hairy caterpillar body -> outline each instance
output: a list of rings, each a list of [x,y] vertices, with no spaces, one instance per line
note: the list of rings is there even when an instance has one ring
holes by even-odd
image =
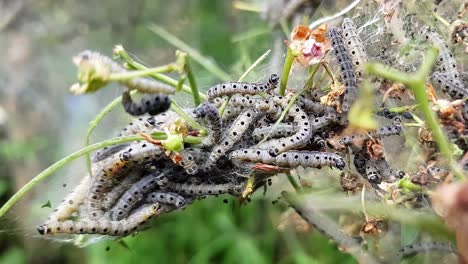
[[[146,200],[151,203],[158,203],[171,205],[177,207],[175,208],[180,208],[184,206],[186,203],[186,201],[184,197],[176,193],[172,192],[166,192],[156,191],[158,192],[153,192],[148,194]]]
[[[131,96],[129,91],[125,91],[122,95],[122,104],[126,112],[134,116],[139,116],[147,113],[151,115],[156,115],[166,111],[170,108],[171,101],[168,95],[162,94],[156,94],[144,95],[138,103],[134,102]]]
[[[337,28],[331,28],[329,32],[332,41],[332,45],[341,73],[344,84],[345,89],[345,93],[343,97],[342,108],[343,112],[348,112],[350,109],[352,104],[357,97],[357,88],[356,79],[353,67],[352,61],[349,54],[344,45],[343,38],[341,34]]]
[[[171,94],[175,93],[175,89],[168,85],[161,82],[155,80],[142,77],[138,77],[140,78],[136,78],[121,80],[118,82],[132,90],[134,89],[144,93],[156,93]],[[114,73],[124,73],[128,71],[120,65],[108,57],[96,52],[85,50],[76,56],[75,59],[79,60],[81,65],[82,62],[89,63],[93,63],[101,65],[107,68],[109,72],[109,74]]]
[[[134,232],[143,227],[146,222],[151,218],[159,214],[160,208],[158,204],[147,205],[137,210],[127,218],[117,221],[113,221],[106,218],[101,218],[98,220],[80,220],[52,221],[37,227],[37,231],[42,235],[67,234],[98,234],[114,236],[125,236]]]
[[[353,22],[350,18],[345,18],[342,23],[343,35],[345,41],[346,47],[349,52],[350,53],[357,77],[362,77],[364,71],[363,67],[367,60],[367,55],[365,51],[361,40],[356,30],[355,26]]]
[[[133,185],[123,194],[114,207],[111,211],[110,216],[111,220],[120,220],[126,217],[130,211],[134,208],[134,206],[142,200],[145,195],[157,186],[163,187],[167,184],[168,180],[165,173],[153,173],[144,177]]]
[[[235,146],[233,145],[239,141],[250,126],[257,118],[259,113],[254,110],[250,109],[240,114],[233,123],[232,125],[226,132],[219,144],[214,147],[204,166],[205,170],[212,168],[214,166],[218,159],[222,157],[227,152]]]
[[[328,106],[326,106],[320,103],[304,97],[300,97],[299,99],[299,103],[298,103],[308,114],[321,115],[322,115],[329,112],[333,112],[335,110],[334,109]]]
[[[207,93],[207,100],[211,102],[214,98],[223,96],[227,95],[242,94],[248,94],[252,95],[257,94],[261,92],[267,92],[275,88],[278,82],[279,78],[276,74],[272,74],[267,82],[263,84],[252,83],[240,82],[231,82],[219,84],[210,88]]]
[[[92,162],[95,163],[103,160],[109,157],[127,147],[130,144],[119,144],[117,145],[113,145],[108,147],[104,147],[104,148],[95,152],[91,159]]]
[[[299,166],[320,168],[324,166],[334,166],[341,170],[346,166],[345,161],[341,156],[332,153],[312,151],[290,151],[284,152],[276,156],[271,156],[269,150],[257,149],[242,149],[231,152],[230,157],[232,159],[257,163],[271,164],[274,165],[287,168],[294,168]]]
[[[169,182],[166,188],[180,194],[195,196],[218,195],[229,193],[234,196],[239,196],[242,192],[245,186],[245,182],[239,183],[210,184],[197,184],[179,183],[175,183]]]
[[[291,136],[277,139],[273,139],[265,142],[258,145],[258,148],[266,149],[270,149],[270,151],[274,156],[282,152],[292,149],[305,146],[309,141],[312,135],[311,130],[311,126],[309,118],[305,112],[301,108],[294,104],[289,111],[287,115],[294,118],[294,122],[297,126],[297,132]]]

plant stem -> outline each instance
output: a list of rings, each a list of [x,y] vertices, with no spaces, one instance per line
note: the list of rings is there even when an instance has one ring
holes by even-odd
[[[200,105],[201,101],[199,92],[198,91],[197,83],[192,69],[188,57],[187,59],[184,66],[184,71],[186,72],[190,86],[192,95],[193,97],[194,105],[196,106]]]
[[[111,81],[122,81],[132,79],[132,78],[143,77],[153,74],[158,73],[165,73],[170,72],[174,70],[174,66],[173,64],[169,64],[167,65],[153,68],[149,68],[142,70],[131,71],[122,73],[114,73],[110,75],[108,80]]]
[[[283,70],[280,83],[279,95],[284,96],[285,94],[286,89],[290,72],[295,56],[293,55],[292,50],[288,47],[286,56],[285,61],[283,66]]]
[[[139,70],[145,70],[149,68],[146,66],[135,61],[125,50],[122,46],[118,45],[114,48],[114,55],[120,58],[126,62],[131,68]],[[155,73],[152,74],[148,75],[148,77],[150,77],[162,82],[170,85],[174,87],[177,87],[180,83],[176,80],[163,74]],[[191,94],[192,92],[192,88],[186,85],[182,85],[182,90],[187,93]],[[207,99],[206,98],[206,95],[202,93],[199,93],[199,97],[203,100]]]
[[[448,161],[457,178],[461,180],[465,178],[464,174],[457,168],[453,159],[452,152],[448,141],[444,135],[438,121],[437,117],[431,109],[429,105],[426,93],[426,88],[425,84],[426,78],[430,73],[438,54],[438,49],[432,46],[427,52],[421,67],[415,74],[407,74],[380,64],[371,63],[367,65],[367,71],[372,74],[379,75],[390,80],[403,83],[411,89],[418,104],[418,108],[425,115],[426,123],[431,131],[436,142],[442,154]]]
[[[95,129],[105,116],[115,107],[121,103],[122,96],[119,96],[110,103],[90,122],[85,140],[85,147],[89,146],[90,138]],[[90,152],[86,153],[86,162],[88,171],[90,175],[92,175],[91,170],[91,165]],[[138,91],[134,90],[130,92],[131,96],[139,92]]]
[[[299,185],[292,175],[290,174],[292,173],[288,172],[286,173],[288,180],[295,190],[296,192],[300,192],[301,190],[300,186]]]
[[[86,154],[91,152],[108,146],[113,145],[136,141],[145,140],[140,136],[135,136],[130,136],[114,138],[90,145],[79,150],[71,154],[56,162],[36,176],[25,185],[8,200],[0,209],[0,218],[4,216],[10,208],[24,196],[28,192],[35,186],[40,182],[46,179],[56,171],[64,166],[70,162]],[[197,137],[188,136],[184,138],[184,142],[195,144],[200,144],[202,141],[202,139]],[[155,140],[163,140],[168,137],[164,134],[154,137]]]
[[[232,80],[231,76],[224,71],[210,59],[205,57],[195,49],[191,47],[163,28],[155,24],[150,24],[148,27],[151,31],[159,36],[177,48],[186,52],[196,61],[206,69],[214,75],[225,81]]]

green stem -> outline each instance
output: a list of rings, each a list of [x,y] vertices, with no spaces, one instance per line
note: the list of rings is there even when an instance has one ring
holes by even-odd
[[[296,192],[300,192],[301,190],[300,186],[299,185],[292,175],[291,174],[289,171],[288,173],[286,173],[288,180],[295,190]]]
[[[139,70],[145,70],[149,68],[145,66],[144,65],[137,62],[126,52],[122,46],[119,45],[114,48],[114,55],[120,58],[126,62],[129,66],[131,68]],[[162,82],[170,85],[174,87],[176,87],[179,85],[179,81],[176,80],[163,74],[157,73],[152,73],[154,74],[149,74],[148,77],[150,77]],[[182,85],[182,90],[187,93],[192,94],[192,88],[187,85]],[[204,100],[206,99],[206,95],[202,93],[199,93],[200,98]]]
[[[422,192],[424,189],[420,186],[413,183],[411,181],[409,178],[405,177],[405,178],[399,181],[397,186],[405,190],[415,192]]]
[[[102,120],[108,113],[112,111],[112,109],[121,103],[121,96],[119,96],[110,103],[90,122],[85,140],[85,147],[89,146],[90,138],[95,129]],[[91,170],[91,164],[90,153],[86,153],[86,158],[87,168],[90,175],[92,175]],[[131,96],[137,93],[137,91],[135,90],[130,92]]]
[[[191,47],[167,31],[163,28],[155,24],[150,24],[148,27],[151,31],[159,36],[177,48],[186,52],[196,61],[206,69],[214,75],[225,81],[232,80],[231,76],[224,71],[217,65],[212,60],[205,57],[195,49]]]
[[[195,107],[196,106],[200,105],[201,101],[199,92],[198,91],[197,83],[191,66],[188,57],[184,66],[184,69],[187,75],[191,90],[192,95],[193,97]]]
[[[172,101],[171,106],[171,110],[172,110],[180,116],[187,124],[193,128],[203,131],[202,134],[206,134],[207,133],[207,129],[203,127],[190,117],[185,112],[175,101]]]
[[[288,48],[284,64],[283,66],[283,70],[280,83],[279,95],[284,96],[285,94],[286,89],[290,72],[295,56],[293,54],[292,50],[289,48]]]
[[[108,80],[111,81],[123,81],[135,78],[148,76],[152,74],[159,73],[165,73],[170,72],[174,70],[174,66],[173,64],[169,64],[167,65],[154,68],[148,68],[143,70],[139,70],[121,73],[114,73],[110,75]]]
[[[329,63],[324,63],[320,64],[322,65],[331,79],[332,80],[332,84],[336,83],[335,82],[335,77],[332,70],[330,68],[328,64]]]
[[[47,178],[55,172],[70,162],[84,155],[96,150],[101,149],[108,146],[113,145],[136,141],[145,140],[140,136],[127,136],[125,137],[120,137],[107,140],[85,147],[71,154],[56,162],[52,165],[40,173],[25,185],[8,200],[0,209],[0,218],[4,216],[11,207],[16,203],[28,192],[35,186],[39,183]],[[195,137],[188,136],[184,138],[184,142],[195,144],[200,144],[202,139]],[[153,138],[159,140],[163,140],[168,137],[164,134],[163,134]]]
[[[268,50],[260,56],[248,69],[244,72],[238,80],[238,82],[242,82],[253,69],[259,64],[270,54],[271,50]],[[221,106],[219,110],[220,116],[223,116],[224,111],[228,104],[231,97],[232,96],[228,96],[226,100]]]

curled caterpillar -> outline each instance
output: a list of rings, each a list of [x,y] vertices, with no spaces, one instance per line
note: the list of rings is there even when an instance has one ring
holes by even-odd
[[[297,125],[297,132],[290,136],[282,138],[269,140],[265,142],[258,145],[258,148],[266,149],[270,149],[271,155],[277,155],[280,153],[288,150],[305,146],[309,141],[312,135],[311,130],[311,126],[309,118],[305,112],[301,108],[294,104],[289,111],[287,115],[294,118],[293,122]]]
[[[71,217],[74,212],[78,211],[80,207],[83,203],[87,194],[89,186],[91,179],[89,175],[86,175],[79,184],[71,193],[67,195],[54,211],[54,212],[49,215],[48,222],[61,221],[70,217]]]
[[[207,124],[209,130],[208,137],[204,143],[204,145],[212,145],[218,143],[221,137],[222,133],[222,121],[218,111],[214,105],[209,103],[204,103],[199,106],[194,110],[194,114],[196,118],[205,120]]]
[[[177,207],[175,208],[180,208],[184,206],[186,202],[185,198],[178,194],[173,192],[166,192],[156,191],[158,192],[153,192],[148,194],[147,197],[147,202],[154,203],[158,203],[171,205]]]
[[[126,86],[131,90],[137,90],[143,93],[156,93],[171,94],[175,93],[175,89],[168,85],[155,80],[141,77],[137,78],[122,80],[118,82]],[[129,72],[124,68],[118,64],[108,57],[96,52],[86,50],[75,56],[74,60],[79,64],[84,63],[90,63],[97,64],[107,69],[109,73],[124,73]]]
[[[269,150],[257,149],[242,149],[231,152],[230,157],[232,159],[257,163],[271,164],[274,165],[287,168],[294,168],[299,166],[320,168],[324,166],[334,166],[341,170],[346,166],[345,161],[341,156],[332,153],[311,151],[290,151],[284,152],[276,156],[271,156]]]
[[[256,110],[249,109],[240,114],[236,119],[231,126],[226,132],[219,144],[214,147],[204,166],[205,170],[212,168],[216,163],[218,159],[222,157],[227,152],[234,147],[234,145],[241,139],[243,135],[257,118],[259,114]]]
[[[125,177],[122,181],[117,184],[115,184],[109,192],[105,194],[102,201],[101,208],[106,211],[110,210],[115,204],[125,191],[129,189],[134,183],[140,179],[142,175],[142,171],[138,170],[131,170]]]
[[[37,227],[37,231],[42,235],[67,234],[98,234],[114,236],[126,236],[142,228],[147,221],[161,212],[159,205],[157,204],[146,205],[132,213],[129,217],[118,221],[113,221],[106,218],[101,218],[98,220],[80,220],[52,221]]]
[[[245,182],[237,183],[212,184],[195,184],[179,183],[175,183],[169,182],[166,188],[175,192],[186,195],[195,196],[218,195],[224,194],[228,193],[234,196],[239,196],[242,192],[245,187]]]
[[[297,132],[298,129],[296,125],[292,123],[279,123],[275,128],[275,124],[270,124],[259,127],[253,130],[252,135],[253,138],[257,140],[261,140],[267,135],[268,135],[272,138],[290,136]]]
[[[342,107],[343,112],[348,112],[352,104],[357,97],[357,88],[356,79],[353,67],[352,61],[349,54],[344,45],[343,38],[340,33],[338,29],[333,27],[329,31],[332,42],[332,46],[338,63],[339,64],[342,77],[344,83],[345,91],[343,98]]]
[[[449,243],[439,242],[424,242],[420,243],[410,244],[403,247],[398,251],[397,255],[398,259],[400,259],[414,255],[422,252],[443,251],[458,254],[457,250],[456,249],[453,245]]]
[[[459,85],[452,79],[447,75],[442,73],[438,71],[437,71],[432,74],[432,78],[437,86],[439,86],[442,91],[450,96],[451,98],[456,99],[463,99],[467,97],[468,97],[468,90],[463,87]]]
[[[110,215],[111,220],[120,220],[126,217],[130,211],[134,208],[134,206],[142,200],[145,195],[157,186],[163,187],[167,184],[168,180],[165,173],[153,173],[144,177],[133,185],[122,195],[113,208]]]
[[[214,98],[223,96],[227,95],[242,94],[249,94],[253,95],[262,92],[266,92],[276,88],[279,78],[276,74],[272,74],[267,82],[263,84],[252,83],[240,82],[231,82],[219,84],[210,88],[207,93],[207,100],[211,102]]]
[[[350,18],[345,18],[342,23],[343,35],[345,42],[346,47],[349,52],[351,56],[357,77],[362,77],[364,71],[363,67],[367,60],[367,55],[365,51],[361,40],[356,30],[356,28],[353,22]]]
[[[125,91],[122,96],[122,104],[126,112],[134,116],[139,116],[147,113],[151,115],[156,115],[166,111],[170,108],[171,102],[170,97],[164,94],[159,94],[143,95],[139,103],[135,103],[132,99],[129,91]]]

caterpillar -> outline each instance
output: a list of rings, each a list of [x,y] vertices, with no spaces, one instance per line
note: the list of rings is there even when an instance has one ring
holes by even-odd
[[[121,195],[133,185],[142,175],[142,171],[138,170],[133,170],[128,173],[128,175],[125,175],[125,178],[115,186],[113,186],[111,190],[104,196],[102,201],[101,208],[106,211],[110,210],[115,204]]]
[[[95,152],[91,159],[92,162],[95,163],[103,160],[109,157],[125,148],[129,146],[129,144],[127,144],[123,143],[125,144],[121,144],[113,145],[108,147],[104,147],[104,148]]]
[[[322,115],[329,112],[333,112],[335,110],[334,109],[328,106],[326,106],[320,103],[304,97],[300,97],[298,101],[300,102],[299,105],[308,113],[316,115]]]
[[[205,170],[208,170],[213,167],[219,158],[220,158],[233,147],[235,143],[239,141],[250,126],[257,118],[259,114],[256,110],[249,109],[240,114],[236,119],[231,126],[227,131],[220,143],[214,147],[209,156],[204,166]]]
[[[350,18],[345,18],[342,23],[343,35],[345,41],[346,47],[349,52],[350,53],[357,77],[362,77],[364,71],[363,67],[367,60],[367,55],[365,51],[361,40],[356,30],[355,26],[353,22]]]
[[[382,181],[382,176],[381,178],[379,172],[373,162],[369,161],[366,163],[365,170],[365,175],[367,180],[371,183],[376,184],[380,184]]]
[[[344,45],[343,38],[340,32],[337,28],[334,27],[329,30],[332,42],[332,46],[335,52],[335,55],[338,61],[343,81],[344,81],[345,92],[343,98],[342,104],[342,108],[343,112],[348,112],[352,104],[357,97],[357,88],[356,79],[353,67],[352,61],[349,54]]]
[[[90,175],[86,175],[75,189],[63,199],[63,200],[52,213],[48,216],[48,222],[61,221],[68,218],[72,216],[73,213],[77,211],[85,199],[89,186],[91,179]]]
[[[312,114],[310,118],[311,122],[311,128],[313,132],[314,132],[318,131],[331,124],[332,123],[339,121],[340,118],[339,117],[336,113],[337,112],[329,112],[324,115],[319,117],[314,117]]]
[[[144,93],[152,93],[175,94],[175,89],[168,85],[158,81],[151,79],[141,77],[139,78],[134,78],[125,80],[121,80],[118,82],[132,90],[134,89]],[[110,73],[124,73],[128,71],[120,65],[108,57],[96,52],[85,50],[77,55],[74,59],[80,64],[84,62],[89,63],[95,63],[103,66],[107,68]]]
[[[262,92],[267,92],[275,88],[276,88],[279,78],[276,74],[272,74],[266,83],[262,84],[242,82],[231,82],[219,84],[210,88],[207,93],[207,100],[211,102],[214,98],[223,96],[227,95],[242,94],[249,94],[253,95]]]
[[[292,123],[288,122],[289,123],[280,123],[275,127],[274,128],[275,124],[270,124],[263,126],[257,128],[253,130],[252,135],[253,139],[259,140],[263,139],[266,135],[268,135],[272,138],[282,137],[289,136],[297,132],[298,129],[296,125]]]
[[[114,236],[126,236],[142,228],[147,221],[161,212],[159,204],[155,203],[156,204],[146,205],[132,213],[129,217],[118,221],[113,221],[106,218],[101,218],[98,220],[82,220],[52,221],[37,227],[37,231],[42,235],[51,235],[63,233],[64,234],[98,234]]]
[[[237,183],[210,184],[197,184],[179,183],[175,183],[169,182],[166,188],[180,194],[195,196],[218,195],[229,193],[234,196],[239,196],[245,188],[245,182]]]
[[[355,134],[347,136],[342,137],[338,142],[342,145],[350,145],[355,142],[360,140],[364,140],[370,137],[373,138],[381,138],[390,136],[394,135],[398,135],[401,133],[402,127],[399,125],[388,125],[390,126],[385,126],[379,127],[376,131],[372,131],[368,133]]]
[[[320,102],[321,101],[321,97],[325,96],[326,94],[322,91],[318,89],[312,89],[310,93],[310,97],[311,99],[312,100],[316,102]]]
[[[429,28],[423,28],[422,30],[425,38],[435,44],[439,50],[439,55],[438,60],[440,63],[438,70],[446,75],[456,86],[461,87],[463,86],[460,78],[460,74],[457,68],[456,61],[448,46],[444,41],[440,35],[433,31]]]
[[[164,192],[158,191],[156,192],[148,193],[146,201],[152,203],[158,203],[171,205],[177,207],[175,208],[180,208],[184,206],[186,203],[186,201],[184,197],[176,193],[172,192]]]
[[[400,170],[395,170],[391,168],[387,161],[384,159],[379,159],[375,161],[374,162],[374,163],[380,175],[382,175],[383,181],[391,183],[403,178],[405,176],[405,172]]]
[[[263,99],[260,97],[255,97],[248,95],[236,94],[231,97],[230,104],[236,107],[238,107],[242,109],[247,108],[254,108],[257,103],[258,105],[258,101],[262,101]]]
[[[126,217],[130,211],[134,208],[134,206],[142,200],[145,195],[157,186],[163,187],[167,184],[168,180],[165,173],[152,173],[149,175],[145,176],[140,180],[133,185],[126,191],[125,191],[111,211],[110,216],[111,220],[120,220]]]
[[[134,120],[127,126],[123,128],[119,136],[124,136],[133,135],[141,133],[145,133],[149,134],[159,129],[162,130],[163,126],[173,122],[178,118],[179,118],[177,114],[171,111],[166,112],[162,113],[155,116],[146,116],[140,117]]]
[[[311,126],[309,118],[306,114],[301,108],[294,104],[289,111],[287,116],[293,117],[298,129],[296,133],[288,137],[281,138],[277,139],[273,139],[265,142],[258,145],[258,148],[266,149],[270,149],[270,153],[273,155],[277,155],[282,152],[292,149],[304,146],[308,143],[312,135],[311,130]]]
[[[427,172],[431,177],[440,179],[445,177],[451,172],[448,170],[443,168],[437,167],[429,167],[428,169],[427,167]]]
[[[94,178],[90,188],[86,203],[89,209],[90,218],[95,219],[102,217],[104,213],[101,208],[102,198],[107,190],[112,184],[113,177],[117,174],[136,165],[139,161],[148,161],[152,158],[159,158],[163,152],[161,147],[145,142],[141,143],[131,144],[129,147],[98,163],[93,164],[93,170],[98,172],[93,172]]]
[[[366,175],[366,165],[368,161],[368,159],[367,155],[360,153],[355,153],[354,155],[353,162],[356,169],[359,173],[360,174],[364,176]]]
[[[317,146],[321,148],[323,148],[327,145],[326,144],[325,140],[321,137],[317,135],[314,135],[312,138],[312,143]]]
[[[139,103],[134,102],[128,90],[122,94],[122,104],[126,112],[134,116],[139,116],[147,113],[151,115],[156,115],[166,111],[170,108],[171,101],[168,95],[162,94],[157,94],[143,95]]]
[[[457,85],[454,79],[449,78],[448,75],[442,73],[438,71],[435,71],[432,75],[432,79],[433,79],[435,84],[436,84],[440,87],[443,92],[447,94],[454,99],[463,99],[467,97],[468,97],[468,90],[466,90],[463,86]]]
[[[218,143],[221,137],[222,133],[222,121],[218,111],[214,105],[209,103],[204,103],[199,106],[194,110],[194,114],[196,118],[206,120],[207,125],[209,130],[209,135],[204,145],[210,145]]]
[[[199,169],[195,159],[194,155],[192,155],[192,151],[188,151],[185,149],[179,153],[182,157],[178,164],[183,167],[188,174],[192,175],[197,173]]]
[[[449,243],[439,242],[422,242],[420,243],[410,244],[403,247],[398,251],[397,255],[398,259],[400,259],[411,256],[417,254],[421,252],[442,251],[450,252],[453,253],[458,254],[457,250],[453,245]]]
[[[294,168],[299,166],[320,168],[324,166],[334,166],[341,170],[346,166],[345,161],[341,156],[332,153],[312,151],[290,151],[284,152],[274,157],[270,155],[269,150],[257,149],[242,149],[231,152],[230,157],[232,159],[257,163],[271,164],[274,165],[287,168]]]

